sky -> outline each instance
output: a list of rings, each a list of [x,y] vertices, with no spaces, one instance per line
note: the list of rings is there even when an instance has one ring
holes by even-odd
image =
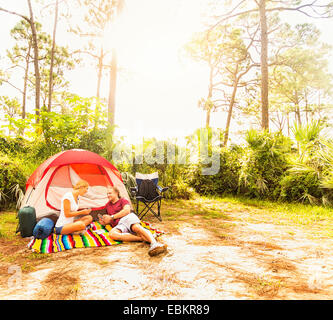
[[[155,0],[127,0],[125,9],[118,22],[116,35],[110,32],[105,35],[104,45],[110,48],[116,43],[119,68],[123,70],[119,74],[117,81],[116,110],[115,118],[118,134],[125,137],[130,142],[136,142],[144,136],[162,139],[183,136],[192,133],[195,129],[204,125],[205,113],[196,106],[199,98],[206,95],[208,74],[206,68],[196,63],[181,57],[180,50],[184,43],[189,40],[193,32],[201,30],[200,17],[204,1],[198,0],[171,0],[167,1]],[[96,96],[97,74],[94,65],[86,65],[68,73],[66,77],[70,80],[70,91],[86,97]],[[15,43],[10,39],[9,31],[20,18],[0,12],[0,35],[2,44],[0,50],[1,57],[5,54],[5,49],[10,47]],[[66,24],[59,24],[56,37],[59,45],[73,45],[73,36],[68,33]],[[27,13],[25,0],[13,0],[9,3],[0,0],[1,7],[22,13]],[[52,32],[53,22],[45,9],[45,19],[42,24],[45,31]],[[106,73],[102,85],[102,95],[107,98],[109,81]],[[11,92],[15,94],[15,90],[7,87],[6,92]],[[0,95],[4,93],[0,87]]]
[[[104,38],[104,45],[109,48],[116,44],[119,66],[122,70],[118,76],[117,87],[115,121],[118,126],[117,132],[132,144],[141,140],[143,136],[161,139],[180,137],[193,133],[195,129],[205,125],[205,114],[203,110],[198,108],[198,100],[207,95],[208,83],[208,71],[206,67],[185,57],[181,53],[181,48],[191,37],[194,32],[203,30],[204,12],[205,14],[208,0],[126,0],[126,6],[117,23],[116,32],[106,31]],[[94,66],[87,64],[67,73],[66,77],[70,82],[70,91],[85,97],[96,95],[97,73]],[[4,57],[6,49],[12,47],[14,42],[10,39],[9,30],[19,21],[18,17],[0,12],[0,37],[1,41],[0,56]],[[59,45],[79,46],[78,40],[68,33],[66,23],[60,23],[57,32],[57,41]],[[0,6],[7,9],[27,14],[27,7],[26,0],[0,0]],[[211,115],[211,127],[224,128],[225,124],[225,113],[217,112]],[[326,20],[320,23],[323,35],[322,40],[333,43],[329,33],[333,26],[332,20]],[[53,14],[47,10],[43,11],[42,25],[45,31],[52,32],[53,22]],[[104,76],[102,86],[102,95],[107,98],[109,84],[108,75]],[[13,89],[3,86],[0,90],[0,94],[17,94]],[[78,14],[71,18],[73,22],[78,21],[82,18]],[[290,22],[298,19],[296,15],[290,17]]]

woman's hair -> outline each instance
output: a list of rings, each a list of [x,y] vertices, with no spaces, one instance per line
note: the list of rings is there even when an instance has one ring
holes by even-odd
[[[86,181],[82,179],[78,181],[73,187],[76,191],[77,190],[83,187],[89,187],[89,183]]]
[[[121,197],[120,194],[120,193],[119,189],[115,186],[109,186],[108,189],[113,189],[117,194],[119,199]]]

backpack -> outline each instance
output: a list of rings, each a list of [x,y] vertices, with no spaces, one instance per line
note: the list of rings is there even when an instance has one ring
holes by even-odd
[[[33,235],[33,231],[36,224],[37,223],[36,218],[36,212],[34,207],[29,206],[25,206],[19,210],[17,216],[19,221],[18,222],[16,233],[20,232],[22,238],[23,237],[29,237]]]
[[[158,192],[156,190],[156,186],[152,180],[148,179],[147,180],[143,180],[140,184],[138,188],[138,192],[137,196],[139,196],[143,197],[147,200],[151,200],[159,196]]]

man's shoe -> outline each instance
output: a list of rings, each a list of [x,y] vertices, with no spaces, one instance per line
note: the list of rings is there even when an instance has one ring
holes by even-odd
[[[154,256],[157,255],[166,251],[168,245],[164,244],[157,242],[151,244],[149,250],[148,249],[148,253],[150,256]]]

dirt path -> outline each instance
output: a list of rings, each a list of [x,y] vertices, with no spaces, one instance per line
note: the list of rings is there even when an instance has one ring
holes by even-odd
[[[242,213],[232,213],[229,217],[234,218],[232,228],[227,228],[223,234],[218,234],[205,227],[205,220],[194,217],[192,221],[164,221],[162,224],[151,218],[151,224],[167,232],[160,239],[168,245],[168,253],[155,257],[150,257],[147,253],[148,245],[143,243],[126,243],[115,246],[100,248],[75,249],[54,254],[56,258],[38,265],[34,271],[21,273],[21,287],[15,287],[9,275],[3,275],[0,290],[0,299],[162,299],[333,299],[333,258],[332,251],[333,239],[310,240],[304,230],[293,227],[292,232],[285,226],[263,223],[251,223],[242,219]]]

